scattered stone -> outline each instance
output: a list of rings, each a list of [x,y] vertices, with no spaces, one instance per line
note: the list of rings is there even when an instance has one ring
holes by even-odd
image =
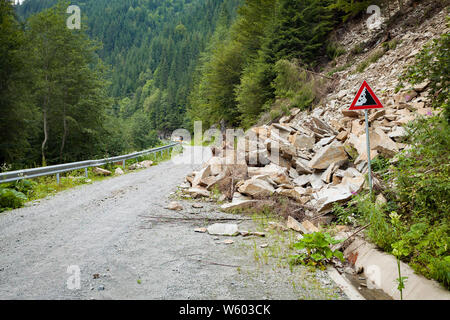
[[[344,150],[343,145],[339,142],[336,141],[331,144],[319,150],[309,163],[309,167],[316,169],[324,169],[328,168],[328,166],[334,162],[339,163],[345,162],[348,158],[347,154]]]
[[[305,234],[308,233],[308,230],[299,222],[292,217],[290,216],[288,216],[287,225],[287,227],[295,231],[300,232]]]
[[[171,201],[173,202],[170,202],[168,206],[166,207],[167,209],[176,211],[183,210],[183,206],[179,203],[175,201]]]
[[[319,229],[315,226],[308,220],[304,220],[301,222],[302,226],[307,230],[306,234],[307,233],[319,232]]]
[[[261,244],[260,247],[263,248],[267,248],[268,246],[268,244]]]
[[[214,223],[216,224],[211,225],[207,228],[207,232],[212,235],[231,236],[235,236],[239,234],[239,232],[237,224],[236,224]]]
[[[249,235],[252,235],[261,237],[265,237],[265,233],[261,232],[249,232]]]
[[[124,173],[124,171],[119,167],[115,169],[115,175],[123,175]]]
[[[94,167],[92,171],[93,171],[94,174],[105,176],[108,176],[112,174],[112,172],[108,170],[97,167]]]
[[[254,197],[266,197],[272,195],[275,191],[274,187],[268,182],[263,179],[258,178],[261,177],[265,177],[263,176],[256,176],[251,179],[244,182],[244,184],[239,187],[238,190],[241,193]]]
[[[206,189],[201,187],[193,187],[182,191],[184,192],[184,193],[189,195],[193,198],[204,197],[208,197],[210,196],[210,192]]]
[[[207,232],[207,228],[203,227],[199,228],[194,229],[194,232],[201,233],[205,233]]]
[[[234,240],[229,239],[225,239],[227,240],[222,241],[222,243],[227,244],[233,244],[234,242]]]

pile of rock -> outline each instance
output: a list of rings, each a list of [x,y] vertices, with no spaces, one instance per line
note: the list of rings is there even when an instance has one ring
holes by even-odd
[[[314,208],[312,214],[324,214],[331,211],[334,203],[346,201],[366,187],[367,159],[365,126],[363,112],[347,110],[349,104],[336,112],[326,112],[318,107],[312,113],[293,109],[291,114],[280,119],[278,123],[252,128],[238,139],[237,147],[232,143],[224,142],[221,148],[213,147],[213,157],[203,165],[202,169],[187,176],[181,188],[184,193],[192,197],[209,197],[215,189],[232,201],[222,206],[222,210],[243,209],[253,206],[258,201],[276,195],[287,196],[307,208]],[[402,142],[406,132],[402,126],[420,114],[429,116],[433,111],[425,106],[425,102],[419,95],[426,87],[425,83],[415,91],[401,92],[392,99],[384,102],[385,108],[372,110],[369,117],[370,126],[371,160],[380,155],[389,159],[407,146]],[[375,177],[374,184],[379,183]]]

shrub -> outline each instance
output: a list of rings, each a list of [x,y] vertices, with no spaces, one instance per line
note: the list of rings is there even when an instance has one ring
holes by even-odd
[[[299,253],[299,254],[290,256],[290,264],[297,264],[299,263],[312,266],[317,266],[323,269],[328,261],[335,257],[343,261],[343,254],[338,250],[331,250],[329,246],[342,242],[342,240],[337,240],[331,237],[329,233],[315,232],[311,234],[305,234],[303,238],[298,242],[293,245],[295,249],[302,250],[306,250],[306,253]]]
[[[1,212],[7,209],[13,209],[17,208],[22,207],[25,201],[27,201],[27,197],[23,193],[18,191],[14,189],[4,188],[0,188],[0,212]]]

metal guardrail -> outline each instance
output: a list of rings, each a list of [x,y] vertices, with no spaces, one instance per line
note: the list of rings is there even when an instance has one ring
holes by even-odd
[[[59,174],[65,172],[82,169],[84,168],[86,177],[87,177],[87,168],[100,166],[109,163],[122,161],[122,164],[125,169],[125,161],[131,159],[137,158],[144,155],[160,152],[162,154],[165,150],[169,150],[181,143],[177,142],[165,146],[132,153],[130,154],[96,160],[89,160],[64,164],[55,165],[43,167],[19,170],[1,173],[0,174],[0,183],[4,183],[43,176],[56,174],[58,183],[59,183]]]

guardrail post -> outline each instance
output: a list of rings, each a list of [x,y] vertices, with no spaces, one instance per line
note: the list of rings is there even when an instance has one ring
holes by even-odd
[[[122,162],[123,169],[125,170],[126,161],[125,158]]]
[[[60,174],[58,173],[56,174],[57,184],[60,184]]]
[[[85,168],[85,177],[88,178],[88,168]]]

